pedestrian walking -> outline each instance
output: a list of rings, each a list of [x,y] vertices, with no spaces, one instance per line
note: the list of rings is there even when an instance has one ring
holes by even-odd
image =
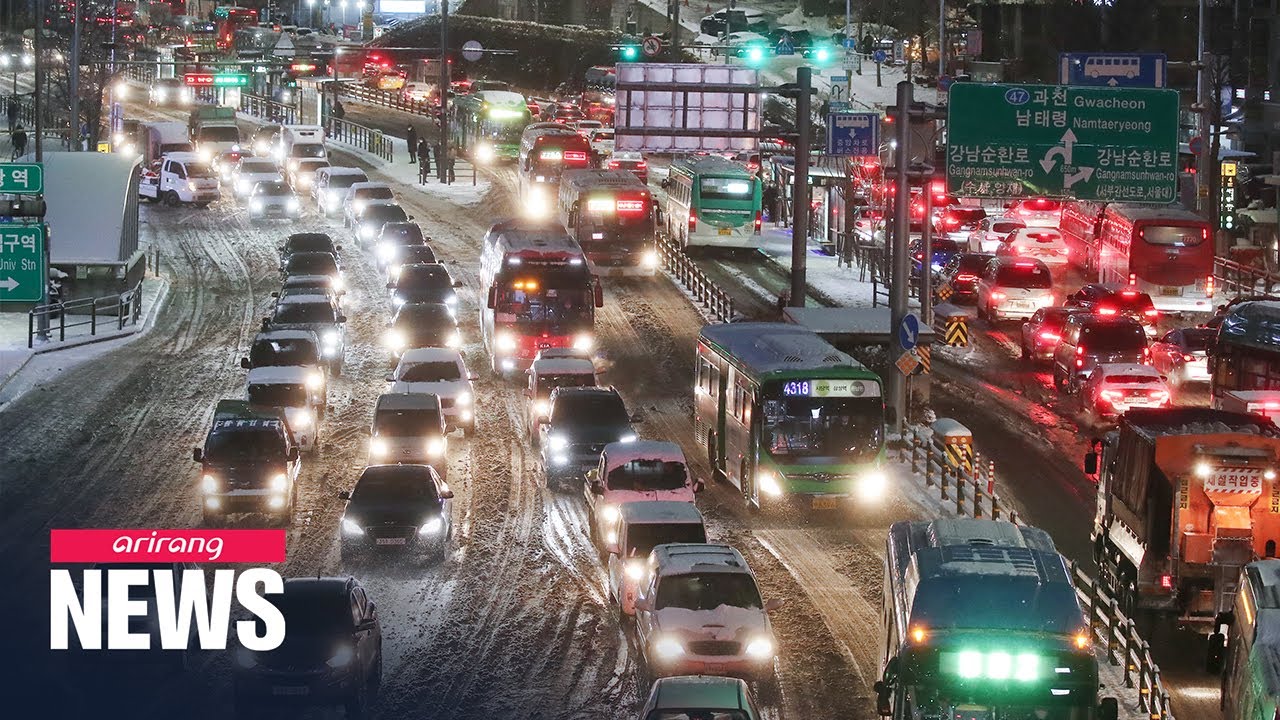
[[[424,163],[419,163],[418,174],[418,180],[420,185],[424,185],[427,184],[429,175],[429,166]]]
[[[445,159],[447,166],[447,181],[450,185],[456,181],[454,164],[455,166],[455,158],[451,155]]]
[[[27,134],[21,125],[17,125],[11,136],[13,151],[12,159],[16,159],[26,154]]]
[[[406,136],[407,142],[407,147],[411,150],[408,154],[410,164],[414,164],[416,161],[415,151],[418,144],[418,137],[417,132],[414,126],[411,123],[407,128],[407,132]]]
[[[765,211],[768,215],[769,222],[777,222],[777,212],[776,207],[778,199],[778,189],[776,183],[770,182],[765,185],[762,195],[763,204]]]
[[[418,140],[417,145],[417,155],[418,161],[421,167],[422,174],[429,177],[431,170],[431,155],[430,146],[424,137]]]
[[[11,95],[8,101],[6,109],[8,124],[8,129],[11,135],[15,130],[20,110],[19,102],[16,95]]]

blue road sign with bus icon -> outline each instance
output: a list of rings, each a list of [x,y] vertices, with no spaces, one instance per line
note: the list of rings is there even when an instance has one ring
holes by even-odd
[[[880,115],[876,113],[868,112],[855,113],[851,112],[833,112],[828,115],[827,155],[862,157],[879,156]]]
[[[1061,53],[1059,62],[1060,70],[1059,84],[1085,86],[1164,88],[1167,82],[1166,69],[1167,57],[1161,53]]]

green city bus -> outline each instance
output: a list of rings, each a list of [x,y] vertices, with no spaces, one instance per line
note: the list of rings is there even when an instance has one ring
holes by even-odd
[[[714,472],[739,488],[750,505],[759,508],[762,504],[798,499],[812,509],[837,509],[845,497],[863,505],[876,502],[886,491],[887,478],[881,467],[885,435],[883,396],[880,377],[809,330],[794,324],[749,322],[704,326],[698,339],[694,388],[695,434],[704,445]]]
[[[480,164],[491,163],[498,160],[514,162],[518,159],[522,132],[532,119],[524,96],[511,91],[488,90],[459,96],[453,99],[450,109],[450,131],[452,144],[457,152]]]
[[[718,156],[698,156],[677,159],[671,163],[669,177],[662,183],[667,195],[665,207],[666,229],[668,236],[678,241],[681,247],[698,246],[717,246],[741,248],[756,248],[760,246],[762,223],[762,183],[743,165]]]

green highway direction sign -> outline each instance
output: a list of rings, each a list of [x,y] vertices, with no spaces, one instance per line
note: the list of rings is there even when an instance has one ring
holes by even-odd
[[[43,166],[36,163],[0,163],[0,194],[42,194],[44,190]]]
[[[1157,203],[1173,203],[1177,197],[1178,167],[1178,94],[1176,90],[1123,88],[963,83],[955,83],[950,87],[946,173],[948,192],[962,197],[1005,198],[1035,195],[1066,196],[1095,200]]]
[[[0,224],[0,302],[37,302],[41,301],[45,275],[44,266],[44,229],[42,225]]]

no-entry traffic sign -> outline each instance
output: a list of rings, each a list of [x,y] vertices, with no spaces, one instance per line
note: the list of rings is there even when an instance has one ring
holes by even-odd
[[[662,39],[656,36],[647,36],[642,42],[641,47],[643,54],[647,57],[655,57],[661,53],[663,46]]]
[[[44,229],[42,225],[29,225],[8,224],[0,226],[0,302],[39,302],[42,297],[44,281]]]
[[[948,192],[962,196],[1002,198],[1032,195],[1073,196],[1083,199],[1159,203],[1175,201],[1178,175],[1178,93],[1173,90],[963,83],[951,86],[948,121],[947,172]]]

